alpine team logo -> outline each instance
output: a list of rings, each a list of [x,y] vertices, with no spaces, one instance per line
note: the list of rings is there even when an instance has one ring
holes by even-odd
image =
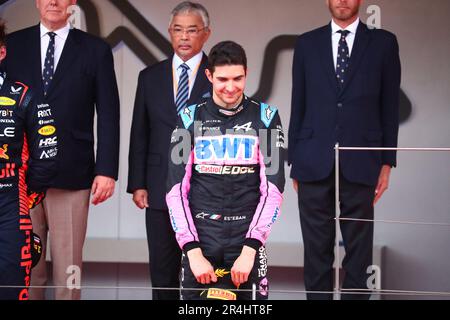
[[[252,130],[252,122],[249,122],[245,124],[240,126],[238,125],[232,128],[236,131],[243,130],[246,132],[248,132],[248,131]]]

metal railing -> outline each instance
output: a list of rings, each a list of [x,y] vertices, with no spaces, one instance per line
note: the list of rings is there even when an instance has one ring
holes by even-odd
[[[335,230],[336,234],[335,239],[335,258],[338,262],[335,268],[335,276],[334,293],[335,299],[339,299],[341,292],[345,291],[346,294],[351,293],[351,290],[340,289],[340,263],[339,265],[340,257],[339,245],[340,243],[340,221],[358,221],[370,223],[379,222],[397,224],[405,224],[428,225],[450,227],[450,223],[419,222],[413,221],[376,220],[364,219],[341,218],[340,203],[340,193],[339,189],[340,185],[340,151],[395,151],[418,152],[450,152],[450,148],[396,148],[374,147],[340,147],[339,142],[335,146],[335,206],[336,210],[335,217]],[[383,290],[375,290],[375,293],[387,293],[391,294],[395,293],[400,294],[402,293],[410,295],[418,294],[420,295],[424,293],[428,296],[427,292],[419,291]],[[439,296],[450,296],[450,292],[436,292],[435,294]],[[361,294],[360,289],[358,289],[358,294]],[[373,290],[369,290],[368,291],[373,292]]]

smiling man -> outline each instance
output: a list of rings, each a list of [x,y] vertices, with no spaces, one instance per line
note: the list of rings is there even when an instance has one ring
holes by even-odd
[[[150,274],[153,287],[173,288],[173,290],[153,290],[153,300],[174,300],[179,298],[179,278],[181,254],[171,227],[165,199],[165,186],[167,175],[168,152],[171,134],[176,125],[177,113],[188,105],[198,102],[204,94],[210,94],[211,87],[204,73],[207,63],[207,56],[201,51],[211,32],[208,12],[202,5],[190,2],[182,2],[173,9],[168,30],[174,52],[173,56],[168,59],[147,68],[140,73],[136,95],[130,141],[129,160],[128,192],[133,194],[133,200],[138,208],[146,210],[146,224],[150,263]]]
[[[279,217],[285,180],[283,154],[284,141],[282,125],[277,109],[266,104],[258,102],[244,95],[247,76],[247,59],[242,46],[230,41],[225,41],[214,46],[210,53],[206,74],[213,87],[213,97],[197,105],[192,105],[180,110],[178,126],[172,137],[172,150],[170,156],[166,198],[172,223],[179,246],[183,249],[182,272],[182,300],[209,299],[234,299],[251,300],[251,292],[242,292],[235,289],[251,289],[256,285],[257,299],[268,299],[267,259],[264,245],[274,223]],[[178,138],[181,134],[184,139],[180,144],[186,146],[180,156]]]
[[[67,288],[68,271],[75,269],[80,273],[82,269],[82,252],[87,227],[89,200],[92,195],[92,204],[97,205],[105,201],[113,195],[118,172],[119,144],[119,100],[112,53],[110,46],[101,39],[71,27],[68,21],[70,7],[76,4],[76,0],[36,0],[36,6],[40,16],[40,24],[14,33],[7,38],[8,54],[5,65],[8,73],[15,78],[21,79],[33,89],[40,112],[39,118],[42,122],[52,126],[52,119],[45,112],[51,105],[54,118],[58,125],[58,171],[43,203],[31,212],[33,227],[42,239],[44,258],[47,241],[47,232],[50,238],[53,269],[53,284],[59,287],[55,291],[55,299],[80,299],[80,290]],[[44,286],[47,280],[45,259],[41,259],[32,276],[32,286]],[[30,289],[30,299],[44,299],[44,289]],[[52,146],[56,152],[55,142],[46,140],[45,132],[39,141],[40,146]],[[94,113],[97,113],[97,146],[95,155],[94,144]]]

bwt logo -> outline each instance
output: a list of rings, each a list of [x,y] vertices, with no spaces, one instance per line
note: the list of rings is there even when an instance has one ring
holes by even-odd
[[[194,149],[195,151],[195,159],[201,162],[232,160],[236,160],[240,159],[248,161],[251,160],[257,160],[256,149],[258,145],[258,141],[256,137],[240,136],[226,136],[205,137],[197,138]]]
[[[216,135],[214,131],[212,136],[194,135],[194,141],[193,156],[195,164],[216,164],[243,165],[256,164],[262,159],[265,166],[265,171],[266,175],[273,175],[278,174],[281,166],[281,152],[285,152],[283,148],[277,148],[277,138],[279,135],[278,129],[259,129],[259,136],[254,130],[252,134],[233,134],[234,130],[227,130],[225,135]],[[191,134],[188,130],[179,128],[172,133],[171,142],[173,146],[170,156],[172,163],[176,165],[187,164],[189,163],[192,147],[191,143],[192,139]],[[200,127],[200,124],[195,124],[196,128]]]

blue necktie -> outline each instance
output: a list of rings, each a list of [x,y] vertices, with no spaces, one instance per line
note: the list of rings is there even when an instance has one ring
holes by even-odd
[[[56,33],[52,32],[49,32],[48,35],[50,39],[48,47],[46,54],[45,62],[43,72],[43,79],[44,95],[47,95],[48,90],[54,75],[54,65],[55,43],[55,39]]]
[[[188,98],[189,92],[189,80],[188,73],[189,67],[187,64],[183,63],[180,67],[182,68],[182,72],[179,79],[178,86],[178,90],[176,98],[176,102],[177,112],[178,113],[183,109],[187,107]]]
[[[346,40],[347,35],[350,33],[348,30],[341,30],[337,32],[341,34],[341,37],[338,46],[338,48],[336,70],[337,79],[340,87],[343,87],[345,83],[346,77],[346,72],[348,68],[350,59],[349,49]]]

